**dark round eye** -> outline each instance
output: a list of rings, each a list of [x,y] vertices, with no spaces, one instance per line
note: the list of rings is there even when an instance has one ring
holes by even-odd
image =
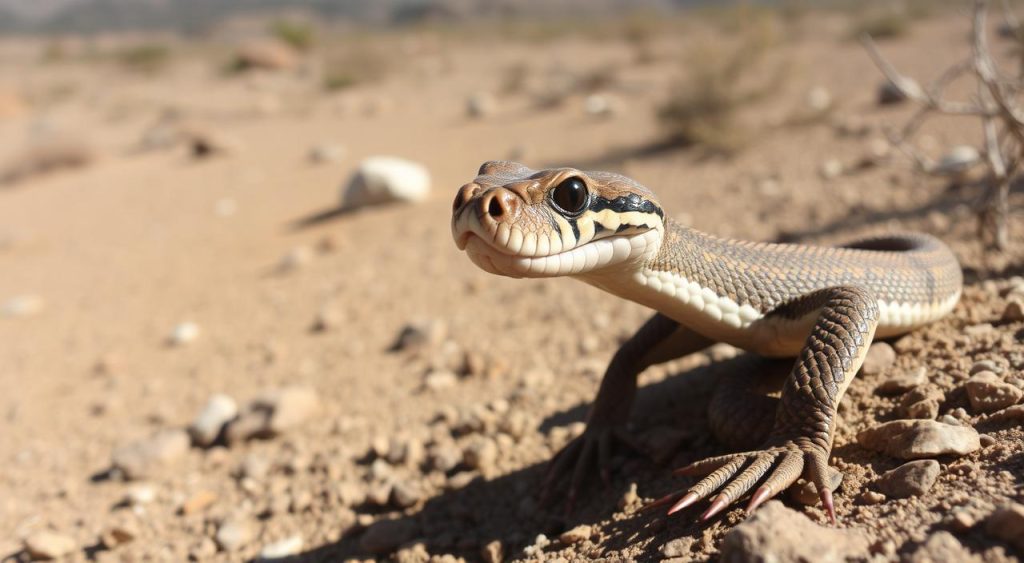
[[[551,200],[558,209],[569,214],[576,214],[581,212],[586,208],[589,201],[589,194],[585,183],[578,178],[572,177],[563,181],[554,188],[550,193]]]

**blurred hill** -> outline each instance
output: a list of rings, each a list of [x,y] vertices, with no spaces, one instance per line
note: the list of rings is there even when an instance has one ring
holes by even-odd
[[[706,0],[39,0],[31,2],[20,0],[0,0],[0,33],[85,33],[128,30],[174,30],[188,32],[199,32],[232,16],[283,10],[307,12],[314,16],[374,24],[411,23],[428,20],[455,20],[499,16],[541,16],[550,15],[595,16],[641,9],[668,9],[710,3]]]

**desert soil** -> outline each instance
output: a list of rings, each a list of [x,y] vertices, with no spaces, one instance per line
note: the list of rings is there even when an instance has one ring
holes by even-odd
[[[792,36],[769,51],[764,68],[784,63],[788,71],[780,92],[743,110],[741,120],[760,134],[734,157],[708,157],[698,150],[644,151],[663,134],[654,110],[670,93],[688,49],[709,38],[728,45],[732,37],[696,20],[653,40],[655,60],[639,64],[628,42],[576,33],[544,40],[425,31],[389,35],[393,67],[382,79],[333,93],[321,91],[313,52],[295,70],[224,76],[204,49],[176,41],[180,54],[158,75],[139,75],[102,61],[79,59],[40,64],[44,41],[9,40],[0,45],[0,90],[23,102],[0,112],[0,161],[15,166],[38,137],[61,137],[95,155],[88,166],[22,178],[0,190],[0,322],[0,557],[22,560],[46,548],[72,560],[240,560],[280,552],[309,560],[360,559],[437,560],[718,559],[724,536],[747,517],[739,505],[707,524],[691,509],[667,519],[661,512],[637,513],[641,503],[693,484],[670,469],[728,450],[710,436],[703,413],[717,377],[755,361],[722,347],[645,372],[632,430],[659,460],[619,455],[611,489],[594,482],[572,512],[535,502],[545,462],[578,431],[607,360],[651,312],[571,280],[511,280],[480,272],[454,247],[449,228],[451,198],[485,160],[515,158],[533,167],[568,165],[614,169],[654,189],[671,215],[697,228],[727,237],[830,243],[868,232],[910,228],[947,240],[965,266],[966,291],[952,316],[891,343],[896,356],[854,380],[844,400],[831,464],[844,474],[835,496],[841,531],[864,538],[863,551],[851,558],[1012,561],[1021,553],[987,522],[996,508],[1024,501],[1024,431],[1019,418],[984,415],[969,400],[965,383],[974,371],[993,371],[1000,385],[1024,386],[1022,245],[1024,225],[1015,197],[1010,250],[986,253],[976,237],[972,203],[978,191],[917,175],[903,157],[826,179],[820,169],[831,158],[848,165],[866,155],[885,124],[900,124],[913,109],[875,104],[879,75],[838,16],[816,16],[785,27]],[[899,390],[921,395],[924,417],[978,430],[982,447],[970,453],[937,456],[938,476],[928,490],[904,500],[880,493],[879,477],[905,461],[858,445],[857,433],[906,415],[912,397],[878,391],[880,384],[923,370],[927,378]],[[365,156],[398,155],[428,167],[434,192],[426,202],[370,208],[297,227],[297,221],[336,207],[343,182]],[[242,405],[281,388],[299,396],[282,431],[203,448],[181,444],[181,435],[214,394],[226,394]],[[952,14],[914,22],[910,35],[881,44],[896,65],[925,80],[966,55],[967,17]],[[610,68],[615,79],[599,93],[615,103],[611,115],[591,116],[578,92],[554,108],[538,108],[533,97],[561,79]],[[227,141],[224,153],[195,159],[182,144],[141,150],[167,110]],[[161,432],[162,457],[133,472],[113,466],[115,451]],[[981,139],[976,122],[950,120],[928,129],[930,151]],[[788,118],[807,110],[807,93],[819,86],[831,95],[830,115],[794,126]],[[466,117],[465,99],[477,92],[492,93],[494,105],[480,118]],[[501,93],[503,78],[518,64],[528,69],[523,91]],[[827,528],[823,510],[782,496],[788,506]],[[314,164],[308,154],[324,145],[341,154]],[[845,135],[836,122],[859,122],[866,134]],[[410,325],[419,337],[394,346]]]

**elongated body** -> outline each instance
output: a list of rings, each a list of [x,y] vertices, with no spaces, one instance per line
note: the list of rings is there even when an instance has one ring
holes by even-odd
[[[711,474],[677,499],[671,511],[680,510],[724,486],[705,516],[714,514],[763,480],[751,503],[754,508],[805,473],[817,484],[830,513],[832,496],[824,484],[838,403],[861,364],[871,339],[905,333],[950,313],[961,295],[961,270],[951,251],[936,238],[921,234],[904,234],[864,240],[840,248],[725,240],[671,222],[651,191],[627,177],[605,172],[584,172],[570,168],[536,171],[514,162],[491,162],[483,164],[475,180],[461,188],[453,209],[453,237],[477,265],[491,273],[515,277],[571,276],[658,312],[616,355],[609,367],[588,421],[588,433],[560,454],[553,467],[555,474],[575,465],[570,497],[593,457],[603,466],[610,441],[621,432],[635,389],[636,375],[649,365],[696,351],[713,342],[726,342],[764,356],[798,358],[779,400],[773,429],[763,449],[699,462],[687,471]]]

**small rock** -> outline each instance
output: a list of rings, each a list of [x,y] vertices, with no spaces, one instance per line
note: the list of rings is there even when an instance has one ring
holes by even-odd
[[[403,327],[392,347],[396,351],[417,351],[428,348],[437,348],[447,337],[447,325],[441,319],[427,319],[415,321]]]
[[[923,366],[919,366],[918,368],[912,369],[905,373],[894,376],[881,383],[876,389],[877,393],[883,395],[894,395],[904,393],[928,382],[927,369]]]
[[[140,506],[152,502],[156,497],[156,492],[153,486],[148,484],[139,484],[129,488],[126,494],[125,501],[128,504],[132,506]]]
[[[969,371],[969,375],[973,376],[982,371],[990,371],[996,374],[1000,374],[1003,370],[994,360],[984,359],[973,363]]]
[[[428,463],[431,468],[435,470],[447,473],[456,467],[462,460],[462,453],[457,447],[450,443],[446,442],[447,443],[437,444],[431,447],[428,452]]]
[[[247,478],[260,481],[268,476],[272,468],[272,464],[269,459],[261,455],[255,453],[251,453],[244,458],[238,470],[238,476],[241,478]]]
[[[394,484],[391,490],[390,499],[392,504],[400,508],[408,508],[414,506],[424,498],[424,494],[421,488],[410,482],[404,481],[399,481]]]
[[[189,436],[184,430],[163,430],[147,438],[116,449],[112,455],[112,465],[121,472],[128,479],[138,479],[148,475],[160,467],[167,465],[181,457],[187,452],[191,441]]]
[[[346,209],[400,202],[419,202],[425,200],[430,191],[430,175],[425,167],[417,163],[396,157],[386,156],[378,156],[365,159],[350,178],[343,192],[342,205]]]
[[[126,524],[121,524],[108,527],[103,530],[100,535],[100,541],[103,546],[109,550],[132,541],[138,536],[138,531],[134,526]]]
[[[979,434],[973,428],[953,426],[930,420],[895,420],[860,432],[857,437],[858,443],[863,447],[903,459],[912,459],[927,458],[942,455],[964,455],[980,448]]]
[[[870,346],[861,368],[861,372],[865,375],[874,375],[879,374],[888,369],[892,366],[896,359],[896,353],[892,346],[885,342],[874,342]]]
[[[498,449],[493,440],[483,437],[478,437],[471,442],[464,450],[463,455],[463,461],[468,467],[479,470],[486,473],[493,469],[496,460],[498,456]]]
[[[87,167],[97,159],[97,154],[92,146],[80,139],[66,138],[52,138],[28,148],[21,154],[14,158],[13,164],[0,171],[0,184],[13,184],[35,177],[59,171]]]
[[[942,530],[932,533],[925,542],[911,555],[905,560],[909,563],[921,563],[954,562],[972,563],[980,560],[961,545],[958,539],[947,531]]]
[[[218,498],[217,493],[205,489],[197,492],[187,499],[181,506],[179,510],[180,514],[187,516],[200,513],[214,504]]]
[[[1024,321],[1024,303],[1018,299],[1012,299],[1007,304],[1001,316],[1001,322],[1017,322]]]
[[[190,322],[184,322],[177,325],[168,337],[169,344],[173,346],[181,346],[189,344],[196,340],[200,333],[199,327],[196,323]]]
[[[598,117],[609,117],[616,113],[618,105],[613,99],[607,96],[598,94],[591,94],[584,99],[583,104],[585,113],[591,116]]]
[[[298,555],[302,550],[304,545],[303,536],[296,534],[266,545],[265,545],[259,553],[259,560],[268,560],[281,559]]]
[[[227,426],[225,434],[229,443],[251,438],[263,438],[275,436],[298,426],[317,413],[320,407],[320,398],[314,389],[301,386],[292,386],[265,392],[252,401],[241,415]]]
[[[485,563],[501,563],[504,561],[503,546],[500,540],[495,540],[486,544],[481,551],[481,557]]]
[[[691,547],[694,541],[693,537],[685,537],[685,536],[668,541],[660,548],[660,552],[665,558],[682,557],[689,557],[691,554]]]
[[[987,533],[1009,543],[1019,550],[1024,551],[1024,505],[1017,503],[1013,503],[996,509],[985,519],[985,529]]]
[[[945,396],[939,388],[928,386],[921,386],[913,389],[908,392],[901,398],[900,405],[900,410],[906,418],[921,419],[934,419],[937,415],[939,411],[941,402],[945,400]]]
[[[39,531],[27,537],[24,542],[25,549],[31,558],[38,560],[48,560],[57,559],[69,554],[78,549],[77,543],[73,538],[53,532],[47,531]]]
[[[289,250],[281,259],[278,264],[277,269],[277,273],[290,273],[302,268],[310,263],[314,255],[313,251],[308,246],[300,245]]]
[[[212,157],[228,155],[238,152],[241,146],[237,139],[208,127],[198,124],[191,124],[182,128],[182,138],[186,142],[190,155],[196,159],[204,159]]]
[[[564,532],[559,536],[559,540],[563,543],[567,545],[575,544],[590,538],[592,531],[591,525],[580,525]]]
[[[414,520],[407,518],[400,518],[393,520],[381,520],[370,525],[361,538],[359,543],[362,548],[374,554],[386,554],[391,552],[401,545],[415,538],[420,529]]]
[[[836,179],[844,173],[844,167],[841,161],[834,159],[828,159],[822,162],[819,167],[819,173],[822,178],[826,180]]]
[[[950,176],[958,176],[964,174],[981,160],[981,156],[979,152],[975,147],[968,145],[960,145],[954,147],[944,155],[940,159],[933,171],[934,173]]]
[[[325,305],[319,309],[311,326],[311,331],[320,333],[327,332],[337,329],[343,325],[342,316],[336,308],[329,305]]]
[[[254,536],[254,531],[251,524],[246,520],[239,518],[229,518],[222,522],[217,531],[215,536],[215,540],[220,548],[227,552],[231,552],[236,551],[250,542]]]
[[[957,531],[964,532],[970,530],[977,523],[975,518],[966,510],[960,509],[953,512],[951,516],[951,527]]]
[[[497,104],[493,96],[488,93],[479,92],[471,95],[466,99],[466,114],[468,118],[478,119],[486,117],[491,115],[495,112]]]
[[[879,489],[890,498],[904,498],[921,495],[929,491],[934,484],[941,470],[940,464],[933,459],[911,461],[883,474],[876,483]]]
[[[866,538],[856,531],[828,528],[817,525],[802,514],[785,507],[781,502],[772,500],[767,503],[746,520],[727,532],[721,543],[721,560],[733,563],[759,563],[767,561],[795,561],[840,562],[850,559],[868,559],[868,543]]]
[[[873,491],[863,491],[857,498],[859,504],[866,505],[875,505],[886,501],[887,497],[881,493]]]
[[[965,387],[973,411],[981,413],[989,413],[1001,410],[1017,403],[1024,394],[1020,389],[1001,380],[995,373],[988,371],[980,371],[974,375],[966,382]]]
[[[424,379],[424,386],[431,391],[440,391],[454,387],[458,383],[458,378],[456,374],[449,370],[436,370],[428,373]]]
[[[900,76],[896,83],[886,80],[878,86],[877,99],[879,105],[889,105],[901,103],[908,99],[908,94],[915,96],[923,95],[923,91],[919,84],[914,80],[908,77]]]
[[[238,414],[238,406],[234,399],[224,394],[215,394],[210,397],[202,410],[189,427],[189,432],[195,445],[205,447],[212,445],[221,433],[225,425]]]
[[[22,295],[12,298],[4,303],[0,311],[4,317],[29,317],[41,313],[45,307],[45,302],[40,296],[34,295]]]
[[[640,504],[640,498],[637,489],[637,483],[631,482],[626,490],[620,498],[617,505],[620,510],[634,509]]]
[[[317,145],[310,149],[308,158],[312,162],[317,164],[330,163],[337,163],[344,159],[346,152],[345,147],[335,144],[325,143]]]
[[[833,101],[831,95],[827,89],[820,86],[818,86],[811,89],[807,94],[805,98],[805,102],[810,110],[814,113],[822,113],[831,109]]]
[[[791,498],[795,501],[806,506],[814,506],[818,505],[820,501],[820,497],[816,487],[813,482],[805,481],[801,480],[794,486],[789,489]],[[844,477],[843,473],[829,466],[829,491],[834,492],[838,489],[842,482]]]

